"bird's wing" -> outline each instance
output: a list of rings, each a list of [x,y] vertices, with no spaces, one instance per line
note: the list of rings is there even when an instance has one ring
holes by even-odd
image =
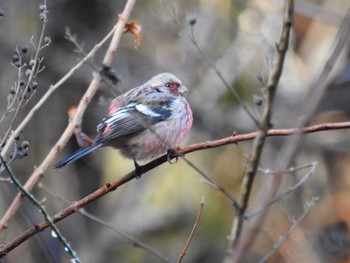
[[[126,106],[121,108],[116,112],[103,119],[103,121],[96,127],[99,134],[95,141],[101,143],[111,140],[135,134],[144,130],[156,124],[169,118],[172,113],[171,106],[176,97],[169,94],[159,94],[159,96],[151,94],[145,96],[142,101],[132,102]]]

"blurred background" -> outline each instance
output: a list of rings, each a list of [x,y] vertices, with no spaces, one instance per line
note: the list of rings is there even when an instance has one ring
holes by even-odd
[[[132,34],[124,35],[113,63],[119,82],[115,85],[106,79],[89,106],[83,120],[83,131],[91,137],[95,136],[97,123],[107,114],[109,101],[115,96],[141,84],[160,72],[170,72],[178,76],[189,89],[187,98],[194,112],[194,125],[183,146],[256,130],[256,126],[239,101],[218,76],[218,71],[259,121],[261,114],[261,97],[276,51],[275,44],[279,41],[284,10],[284,0],[244,0],[153,0],[137,2],[131,16],[142,25],[142,44],[136,50]],[[115,230],[124,232],[152,247],[171,262],[176,262],[194,225],[203,196],[205,203],[198,227],[183,262],[221,262],[224,258],[235,212],[228,199],[219,191],[204,181],[201,176],[180,159],[174,166],[167,163],[153,170],[139,180],[134,180],[87,206],[85,210],[112,226],[114,230],[76,213],[57,224],[83,262],[165,262],[162,258],[136,246]],[[306,135],[297,152],[293,167],[307,166],[294,172],[286,173],[280,191],[284,192],[315,168],[302,185],[273,205],[255,243],[243,262],[257,262],[272,250],[274,245],[303,214],[312,197],[318,197],[317,203],[309,210],[289,237],[266,262],[350,262],[350,198],[349,135],[347,129]],[[292,128],[302,113],[301,106],[308,95],[310,84],[324,66],[341,23],[350,5],[348,0],[296,1],[294,30],[275,102],[272,120],[273,128]],[[34,79],[39,84],[34,94],[20,113],[15,123],[15,128],[51,85],[64,76],[82,57],[72,42],[65,37],[67,27],[86,53],[106,35],[117,21],[127,1],[95,0],[56,0],[47,2],[48,20],[45,35],[52,41],[40,54],[44,68]],[[72,105],[78,104],[92,78],[92,72],[100,67],[106,47],[103,47],[89,64],[84,65],[44,104],[22,133],[23,139],[30,143],[28,156],[11,162],[11,166],[22,184],[28,179],[34,168],[40,164],[68,124],[67,111]],[[122,158],[116,150],[104,148],[87,156],[60,171],[49,169],[33,192],[53,216],[69,204],[86,196],[106,183],[114,180],[133,170],[133,162]],[[6,112],[8,97],[19,78],[17,69],[13,66],[15,49],[29,48],[22,58],[28,64],[35,51],[29,40],[38,41],[42,26],[39,16],[41,0],[27,1],[14,0],[0,2],[2,13],[0,24],[1,46],[0,87],[0,116]],[[239,196],[244,168],[252,141],[194,152],[185,157],[226,188],[234,196]],[[349,121],[350,71],[349,54],[347,47],[333,69],[327,93],[312,120],[312,124],[327,122]],[[59,241],[47,230],[27,241],[7,255],[4,262],[69,262],[70,258]],[[7,243],[43,218],[36,208],[27,199],[0,237],[0,243]],[[251,200],[252,210],[256,193],[263,190],[264,178],[272,175],[265,171],[273,170],[285,138],[274,137],[267,140]],[[1,182],[0,215],[4,214],[17,192],[13,184]],[[0,140],[5,136],[13,116],[11,111],[0,123]],[[73,137],[60,154],[58,160],[79,148]]]

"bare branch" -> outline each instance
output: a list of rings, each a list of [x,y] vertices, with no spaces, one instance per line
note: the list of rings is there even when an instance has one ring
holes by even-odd
[[[34,115],[35,113],[55,90],[64,82],[86,61],[99,49],[99,47],[103,44],[113,35],[111,42],[103,61],[104,65],[110,65],[114,56],[115,56],[119,41],[124,29],[125,23],[131,13],[136,0],[128,0],[121,16],[116,25],[113,29],[100,43],[95,46],[85,58],[74,67],[59,81],[55,85],[50,87],[48,91],[33,108],[22,122],[10,136],[1,153],[4,158],[12,142],[15,138]],[[43,176],[45,171],[50,167],[50,165],[56,156],[67,142],[71,135],[73,134],[75,126],[80,125],[83,114],[88,104],[98,88],[101,81],[101,76],[98,74],[94,74],[92,81],[80,102],[75,115],[70,122],[60,138],[52,148],[49,153],[39,167],[36,168],[24,186],[29,192]],[[4,228],[5,226],[14,215],[19,207],[23,199],[23,195],[17,194],[17,195],[8,209],[0,221],[0,233]]]
[[[292,220],[292,224],[289,226],[288,230],[285,235],[281,236],[273,247],[270,252],[265,255],[258,263],[262,263],[267,262],[267,259],[276,252],[279,247],[288,239],[292,233],[300,223],[307,215],[311,209],[316,203],[318,199],[317,197],[313,197],[309,200],[311,201],[306,202],[303,214],[296,220]]]
[[[159,251],[147,244],[146,244],[133,236],[126,233],[118,229],[107,222],[96,216],[90,213],[83,208],[77,211],[78,213],[86,218],[103,226],[104,227],[109,229],[125,238],[128,241],[134,246],[144,250],[154,255],[160,259],[165,262],[170,262],[170,260],[166,257],[162,255]],[[47,186],[43,186],[43,184],[39,182],[38,186],[42,189],[48,194],[54,197],[62,202],[67,205],[71,202],[69,202],[60,196],[52,193],[55,192],[51,189],[47,189]]]
[[[346,47],[347,49],[350,38],[350,12],[348,11],[346,15],[335,39],[333,48],[329,53],[328,59],[327,59],[318,76],[314,80],[310,88],[311,91],[309,99],[304,104],[304,110],[295,127],[298,127],[295,136],[291,136],[285,145],[279,157],[276,161],[277,165],[275,172],[268,189],[265,189],[264,194],[259,200],[259,206],[265,206],[275,195],[281,183],[283,173],[290,164],[293,159],[301,139],[300,135],[304,132],[304,128],[309,121],[314,111],[321,101],[325,93],[332,68]],[[230,262],[239,262],[240,258],[244,253],[254,239],[259,228],[267,213],[267,208],[263,213],[259,214],[245,232],[244,236],[239,246],[232,257]]]
[[[66,238],[62,235],[60,231],[56,225],[52,220],[50,216],[43,205],[36,199],[34,195],[27,191],[23,186],[18,180],[4,159],[3,159],[0,154],[0,159],[11,179],[14,184],[19,188],[23,195],[27,197],[39,210],[43,215],[46,222],[52,229],[55,235],[60,241],[64,245],[64,249],[69,253],[74,261],[74,262],[78,263],[81,261],[80,260],[76,253],[72,248],[70,244],[67,242]]]
[[[244,215],[248,206],[253,184],[260,160],[266,137],[271,126],[270,122],[272,113],[272,107],[279,81],[283,68],[285,56],[288,49],[289,39],[293,21],[294,9],[294,4],[293,0],[289,0],[286,4],[286,13],[284,18],[282,31],[279,43],[277,46],[277,53],[272,71],[269,78],[264,96],[264,105],[262,121],[251,151],[243,179],[241,194],[239,215],[235,217],[232,227],[231,233],[229,237],[229,242],[227,252],[227,261],[231,261],[230,257],[235,246],[237,246],[242,231],[244,219]]]
[[[290,168],[285,172],[288,173],[292,173],[298,170],[306,168],[309,168],[309,171],[293,185],[288,188],[287,190],[280,193],[273,198],[266,206],[259,208],[258,207],[255,211],[246,213],[245,216],[246,219],[249,219],[255,215],[263,211],[266,207],[279,201],[283,198],[285,198],[285,197],[293,192],[307,181],[315,171],[316,169],[317,163],[316,161],[309,164],[294,168]],[[268,173],[273,175],[274,173],[273,171],[269,171]]]
[[[181,263],[184,257],[191,242],[195,232],[198,226],[199,222],[202,212],[205,203],[204,202],[204,197],[203,195],[200,205],[200,209],[199,209],[195,223],[191,232],[184,248],[180,255],[179,260],[178,258],[178,263]]]
[[[139,167],[137,172],[133,171],[114,181],[106,184],[94,192],[80,200],[75,202],[52,217],[53,222],[58,222],[69,216],[88,204],[100,198],[106,194],[115,190],[122,185],[123,185],[135,178],[151,170],[168,161],[168,155],[166,154],[147,164]],[[214,148],[230,144],[253,139],[256,137],[257,133],[249,133],[251,134],[236,135],[214,141],[210,141],[189,146],[179,150],[181,155],[200,150]],[[2,257],[22,243],[34,235],[42,231],[48,227],[47,222],[42,222],[32,227],[12,241],[6,244],[0,248],[0,257]],[[331,123],[312,126],[301,129],[302,133],[311,133],[335,129],[341,129],[350,128],[350,122],[346,122],[342,123]],[[300,131],[300,129],[286,129],[282,130],[271,130],[268,132],[268,136],[285,136],[294,134]],[[179,155],[175,152],[171,158],[175,158]]]
[[[256,126],[260,126],[258,122],[247,106],[241,98],[241,97],[238,93],[234,87],[233,87],[227,82],[219,68],[216,66],[203,50],[200,46],[195,37],[194,32],[194,27],[196,24],[195,20],[189,21],[190,29],[190,34],[184,31],[180,31],[180,34],[188,39],[198,51],[205,61],[214,71],[217,76],[221,81],[227,90],[230,91],[241,105],[244,110],[254,123]],[[177,11],[175,8],[176,4],[173,9],[170,8],[165,0],[161,0],[160,3],[162,4],[163,8],[167,10],[169,15],[171,16],[174,23],[179,26],[181,25],[177,18]]]

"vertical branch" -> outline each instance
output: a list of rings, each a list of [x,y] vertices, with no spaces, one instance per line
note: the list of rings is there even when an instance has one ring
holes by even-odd
[[[40,66],[42,61],[39,57],[41,50],[48,46],[50,42],[44,43],[44,36],[48,19],[47,18],[47,13],[48,13],[46,0],[44,0],[44,3],[39,7],[40,11],[39,17],[42,23],[41,32],[37,44],[34,43],[34,37],[32,36],[30,41],[35,50],[34,57],[31,61],[34,63],[29,63],[30,68],[26,70],[28,70],[29,74],[27,82],[22,90],[21,94],[19,82],[20,83],[24,68],[27,64],[22,62],[22,55],[16,47],[16,52],[19,58],[17,72],[18,70],[18,83],[16,84],[16,88],[15,95],[12,101],[8,106],[6,111],[0,119],[0,123],[4,119],[9,112],[9,108],[12,108],[17,101],[17,105],[11,121],[7,130],[0,143],[2,146],[6,141],[6,144],[4,148],[1,152],[2,155],[6,160],[5,155],[12,144],[14,138],[17,137],[21,130],[19,130],[17,134],[13,134],[9,140],[8,138],[12,130],[19,113],[23,108],[23,106],[28,102],[23,94],[26,94],[32,82],[37,75],[41,71]]]
[[[260,198],[258,206],[261,207],[265,207],[274,197],[280,185],[283,172],[290,164],[295,154],[301,138],[302,131],[309,121],[314,111],[321,101],[325,93],[330,75],[333,67],[341,55],[345,48],[347,48],[350,41],[350,11],[348,11],[334,41],[334,45],[330,52],[329,56],[318,76],[314,80],[310,88],[311,92],[309,97],[304,106],[304,113],[298,120],[295,126],[297,128],[294,134],[296,136],[291,136],[284,146],[279,158],[276,162],[277,164],[272,181],[264,191],[265,195]],[[230,262],[239,262],[240,258],[252,242],[267,213],[267,208],[262,213],[258,214],[247,228],[239,243],[231,257]]]
[[[135,4],[136,0],[128,0],[121,15],[119,15],[119,20],[115,28],[115,32],[113,36],[110,44],[108,50],[107,50],[103,60],[103,64],[107,66],[110,66],[114,57],[115,57],[117,48],[118,48],[121,37],[124,31],[125,25],[132,11]]]
[[[39,55],[42,49],[48,46],[50,42],[43,44],[44,40],[44,36],[47,22],[47,5],[46,0],[44,0],[44,4],[40,6],[40,19],[42,22],[42,26],[40,35],[37,44],[34,43],[34,38],[32,35],[31,42],[35,50],[34,58],[32,59],[33,63],[30,69],[30,73],[28,77],[28,80],[22,93],[25,94],[28,89],[30,84],[38,73],[40,72],[40,68]],[[13,127],[19,112],[21,111],[24,103],[24,96],[22,96],[19,101],[17,108],[11,121],[8,129],[6,133],[1,142],[1,146],[5,141],[6,143],[0,154],[6,159],[5,156],[11,145],[15,137],[17,137],[22,130],[17,129],[16,133],[12,132],[10,138],[8,139],[10,133]],[[22,74],[21,71],[23,67],[22,60],[18,69],[18,82]]]
[[[280,77],[282,73],[286,52],[287,52],[291,29],[293,21],[293,14],[294,4],[293,0],[288,0],[286,6],[286,13],[284,19],[282,31],[279,43],[276,47],[277,49],[277,54],[275,59],[274,68],[273,68],[269,78],[264,96],[265,100],[263,112],[262,121],[252,148],[245,171],[241,192],[240,209],[238,214],[235,218],[233,224],[231,234],[229,237],[228,255],[231,255],[234,248],[239,240],[242,231],[244,219],[244,215],[247,209],[255,177],[268,130],[271,126],[271,116],[273,103]]]

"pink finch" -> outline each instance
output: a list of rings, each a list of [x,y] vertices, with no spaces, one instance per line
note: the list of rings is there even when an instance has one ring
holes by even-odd
[[[136,161],[145,161],[153,159],[163,154],[177,146],[185,137],[191,128],[193,119],[191,109],[187,101],[183,96],[187,89],[176,76],[169,73],[162,73],[155,76],[144,84],[129,91],[115,98],[112,102],[109,109],[109,113],[97,127],[98,134],[91,146],[81,149],[54,165],[55,169],[60,168],[80,158],[102,146],[111,146],[120,150],[123,156],[133,159],[136,165]]]

